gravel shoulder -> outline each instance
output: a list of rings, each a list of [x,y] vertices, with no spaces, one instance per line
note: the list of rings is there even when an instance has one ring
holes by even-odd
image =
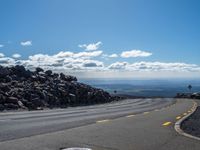
[[[181,129],[185,132],[194,136],[200,137],[200,106],[198,106],[195,112],[189,117],[185,120],[183,122],[181,125]]]

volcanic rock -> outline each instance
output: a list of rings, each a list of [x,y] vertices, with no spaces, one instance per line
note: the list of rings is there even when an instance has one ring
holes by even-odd
[[[81,105],[86,105],[98,103],[102,103],[109,102],[116,99],[106,92],[100,89],[94,88],[88,85],[81,83],[77,82],[77,78],[73,76],[62,73],[58,74],[59,73],[54,73],[50,70],[45,71],[41,68],[37,67],[35,71],[26,70],[24,66],[18,66],[11,67],[6,67],[0,66],[0,111],[6,110],[19,109],[23,109],[34,110],[41,109],[47,107],[51,108],[60,107],[76,106]]]

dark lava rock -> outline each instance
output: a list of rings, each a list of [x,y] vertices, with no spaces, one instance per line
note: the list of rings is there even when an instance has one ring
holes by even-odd
[[[13,71],[9,74],[14,75],[18,77],[22,77],[29,78],[32,74],[32,72],[28,70],[26,70],[24,66],[18,65],[17,65],[14,67],[9,68]]]
[[[5,109],[4,105],[0,104],[0,111],[3,111]]]
[[[174,97],[177,98],[187,98],[196,99],[200,99],[200,92],[196,92],[198,93],[176,93],[178,94]]]
[[[8,104],[4,104],[5,108],[5,109],[10,110],[14,110],[19,108],[19,106],[15,104],[9,103]]]
[[[4,92],[6,92],[10,91],[10,88],[8,84],[4,83],[0,83],[0,90]]]
[[[37,66],[36,71],[37,73],[41,72],[45,72],[44,71],[42,68],[38,67]]]
[[[4,78],[5,80],[5,82],[11,82],[12,80],[12,78],[8,75]]]
[[[109,102],[117,99],[116,97],[112,97],[109,93],[82,83],[77,82],[77,78],[73,76],[63,74],[63,73],[58,74],[54,73],[50,70],[45,71],[41,68],[37,67],[35,71],[26,70],[24,66],[17,65],[13,67],[4,67],[0,66],[0,110],[2,111],[7,109],[11,110],[12,109],[23,109],[36,110],[41,109],[45,107],[53,108],[58,107],[63,107],[83,105],[88,105],[92,104]]]
[[[10,72],[8,68],[3,68],[5,67],[0,66],[0,78],[2,78],[10,74]]]
[[[50,76],[52,75],[52,71],[51,70],[47,70],[46,72],[45,70],[45,74],[49,76]]]
[[[71,82],[72,81],[77,81],[77,78],[73,76],[67,75],[68,76],[64,75],[66,74],[60,73],[60,79],[62,80]]]
[[[2,94],[0,94],[0,104],[4,104],[6,101],[6,97]]]
[[[185,132],[190,134],[196,136],[200,137],[200,107],[198,107],[196,111],[188,118],[184,121],[183,122],[181,125],[181,129],[185,131]]]
[[[18,104],[18,98],[14,97],[8,97],[6,101],[7,103]]]

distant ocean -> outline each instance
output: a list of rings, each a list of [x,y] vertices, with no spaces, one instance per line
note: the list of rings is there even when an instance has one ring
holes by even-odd
[[[116,79],[81,79],[80,82],[88,84],[98,88],[101,88],[109,92],[109,93],[113,94],[115,90],[116,90],[118,94],[124,94],[136,96],[153,97],[173,97],[178,93],[188,93],[189,91],[187,87],[190,83],[192,86],[192,92],[200,92],[200,79],[190,79],[192,80],[186,79],[175,79],[163,80],[165,79],[159,80],[134,80],[126,79],[128,80],[120,79],[122,80]]]

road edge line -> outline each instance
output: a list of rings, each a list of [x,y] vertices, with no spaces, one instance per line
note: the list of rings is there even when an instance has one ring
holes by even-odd
[[[191,113],[188,114],[176,122],[174,126],[175,131],[179,133],[179,134],[184,136],[190,138],[197,140],[199,140],[200,142],[200,137],[197,137],[187,133],[182,130],[181,127],[182,122],[184,121],[189,117],[196,111],[198,106],[197,104],[198,103],[194,101],[195,105],[196,106],[192,109]]]

